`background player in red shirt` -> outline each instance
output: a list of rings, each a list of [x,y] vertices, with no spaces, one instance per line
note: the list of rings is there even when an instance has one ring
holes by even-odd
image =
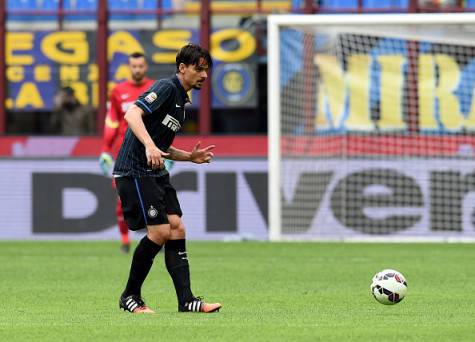
[[[127,123],[124,116],[128,108],[135,102],[137,98],[149,88],[155,82],[145,76],[148,68],[145,55],[139,52],[130,55],[128,61],[131,74],[131,79],[118,84],[113,89],[110,96],[110,106],[105,121],[102,146],[99,161],[101,167],[104,175],[109,175],[114,161],[124,137],[127,127]],[[129,253],[130,245],[127,223],[124,221],[121,203],[117,197],[116,214],[121,237],[121,251]],[[112,186],[116,187],[114,181]]]

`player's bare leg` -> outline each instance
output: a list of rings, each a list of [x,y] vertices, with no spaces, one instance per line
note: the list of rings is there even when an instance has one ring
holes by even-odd
[[[178,310],[182,312],[201,312],[208,313],[218,311],[223,306],[219,303],[206,303],[200,298],[193,295],[190,284],[190,276],[188,259],[186,250],[185,229],[181,219],[178,215],[168,215],[168,219],[171,227],[170,238],[165,245],[165,261],[167,269],[174,283],[178,301]]]
[[[141,297],[141,291],[142,285],[150,270],[153,264],[154,259],[163,245],[168,239],[170,236],[170,224],[163,224],[161,225],[157,225],[147,226],[147,234],[140,242],[135,249],[128,280],[126,287],[119,301],[120,308],[133,313],[155,313],[144,302]]]

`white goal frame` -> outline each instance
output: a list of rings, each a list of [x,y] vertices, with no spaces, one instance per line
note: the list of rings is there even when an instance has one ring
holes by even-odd
[[[280,42],[279,37],[280,27],[285,25],[300,26],[322,26],[327,25],[338,26],[373,25],[381,25],[385,26],[411,24],[417,25],[432,24],[442,25],[459,24],[468,24],[475,25],[475,13],[441,13],[437,14],[360,14],[338,15],[300,15],[296,14],[284,15],[269,15],[267,24],[268,32],[268,163],[269,169],[268,173],[269,233],[269,240],[274,241],[290,240],[282,234],[282,228],[281,211],[282,205],[280,188],[281,184],[281,148],[280,144],[281,138],[280,95],[280,77],[279,60]],[[385,238],[369,238],[364,241],[383,241]],[[394,241],[394,238],[389,238],[388,241]],[[428,241],[434,241],[430,237]],[[418,242],[422,239],[414,239]],[[444,241],[448,239],[438,239]]]

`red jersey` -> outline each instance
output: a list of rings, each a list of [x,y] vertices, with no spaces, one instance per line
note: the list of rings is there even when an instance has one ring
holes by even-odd
[[[144,78],[141,84],[136,84],[130,80],[118,84],[113,88],[110,97],[109,109],[105,121],[102,147],[100,152],[106,152],[111,154],[115,157],[124,137],[127,127],[127,123],[124,117],[127,110],[134,103],[138,97],[148,89],[154,82],[152,79]]]

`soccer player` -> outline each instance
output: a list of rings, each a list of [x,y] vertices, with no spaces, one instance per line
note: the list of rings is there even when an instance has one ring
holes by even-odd
[[[178,301],[178,312],[213,312],[222,308],[220,303],[209,304],[192,294],[190,283],[190,273],[185,241],[185,228],[181,219],[182,213],[175,189],[171,185],[168,172],[164,166],[164,158],[179,161],[188,161],[199,164],[209,163],[213,155],[214,144],[201,149],[199,141],[191,151],[184,151],[172,146],[175,135],[184,123],[185,117],[185,105],[189,100],[187,93],[191,88],[200,89],[207,78],[207,70],[213,65],[208,51],[198,45],[188,44],[176,54],[176,75],[170,78],[158,80],[153,86],[139,97],[135,103],[126,112],[125,118],[129,126],[115,164],[113,172],[123,209],[124,216],[129,228],[135,230],[146,228],[148,233],[138,244],[133,255],[128,281],[119,301],[119,307],[133,313],[154,313],[144,302],[141,296],[141,287],[151,268],[156,255],[164,246],[166,267],[173,281]]]
[[[110,107],[105,120],[103,140],[99,162],[104,175],[108,175],[124,137],[127,127],[127,123],[124,117],[127,110],[130,106],[134,104],[135,100],[153,84],[153,80],[146,77],[148,67],[145,55],[139,52],[129,55],[128,64],[131,74],[131,79],[118,84],[113,89],[110,96]],[[128,228],[123,216],[120,199],[118,196],[116,207],[116,215],[121,238],[121,251],[128,253],[130,248],[130,244]],[[115,187],[114,181],[112,186]]]

